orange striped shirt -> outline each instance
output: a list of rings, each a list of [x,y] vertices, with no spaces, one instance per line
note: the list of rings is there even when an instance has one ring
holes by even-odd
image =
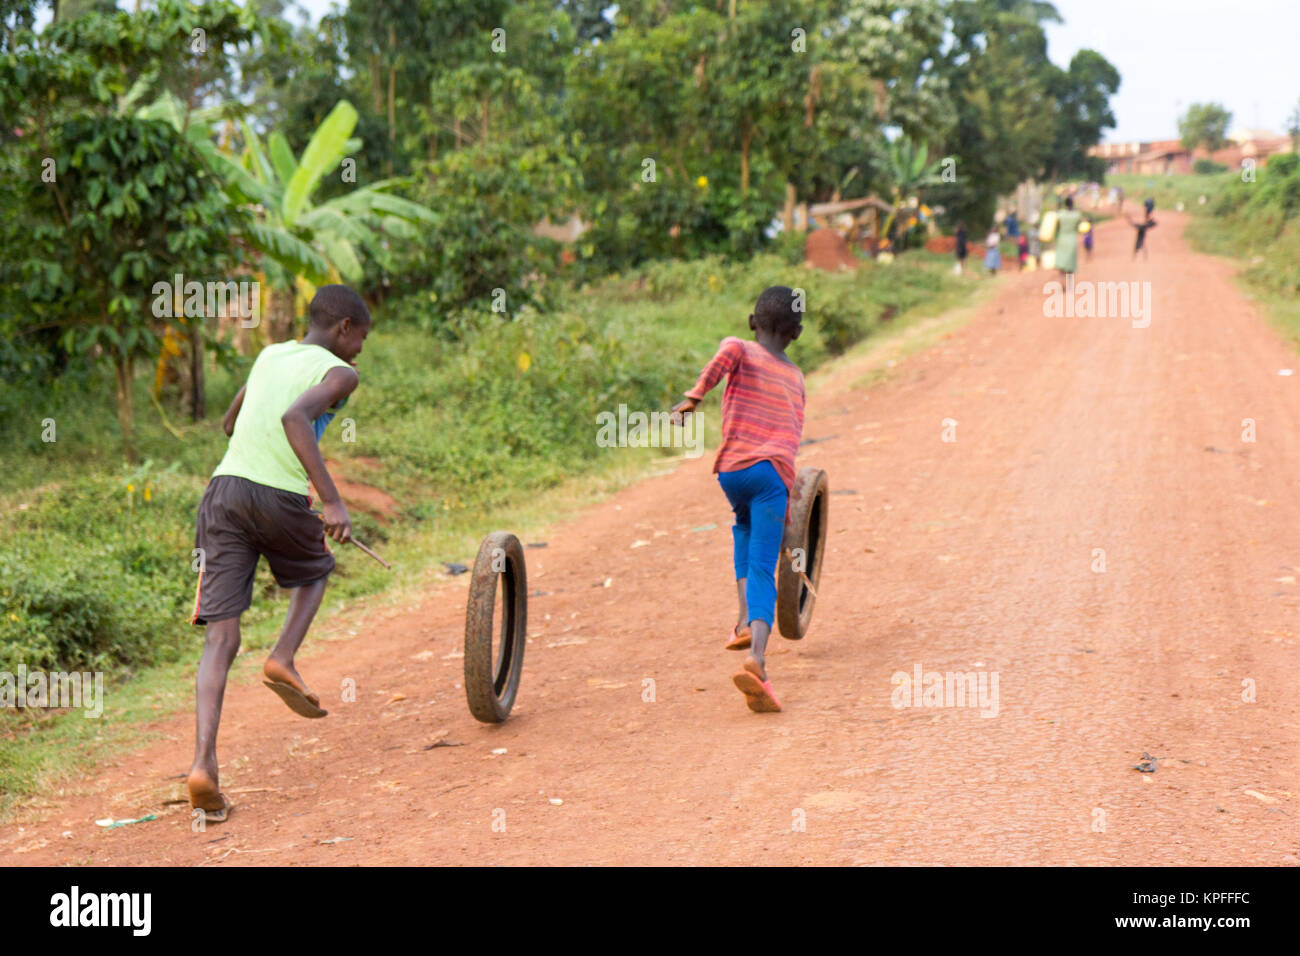
[[[700,401],[726,375],[727,382],[722,401],[722,443],[714,464],[714,472],[738,471],[765,460],[771,462],[790,491],[795,479],[794,461],[801,436],[804,417],[805,390],[802,372],[792,362],[776,357],[756,342],[728,336],[686,396]]]

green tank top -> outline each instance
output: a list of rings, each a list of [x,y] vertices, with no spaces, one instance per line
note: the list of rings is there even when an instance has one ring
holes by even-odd
[[[303,393],[321,382],[329,370],[337,367],[350,368],[348,363],[321,346],[294,341],[276,344],[263,349],[254,363],[245,388],[245,394],[225,456],[212,475],[238,476],[260,484],[303,495],[310,494],[309,480],[305,469],[291,448],[280,418]]]

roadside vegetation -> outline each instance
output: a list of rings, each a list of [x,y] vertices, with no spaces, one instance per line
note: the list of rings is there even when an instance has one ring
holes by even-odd
[[[1173,209],[1180,201],[1193,216],[1187,233],[1194,249],[1240,260],[1242,268],[1238,281],[1251,296],[1265,305],[1269,316],[1282,334],[1300,350],[1300,154],[1277,154],[1253,171],[1253,179],[1238,170],[1214,174],[1155,177],[1111,176],[1106,182],[1121,185],[1137,210],[1147,194],[1157,199],[1156,219],[1162,209]]]

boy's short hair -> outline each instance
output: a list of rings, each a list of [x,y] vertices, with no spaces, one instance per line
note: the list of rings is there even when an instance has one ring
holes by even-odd
[[[344,318],[349,317],[358,323],[371,324],[371,318],[368,308],[362,299],[355,291],[344,285],[338,284],[330,284],[319,287],[308,307],[311,327],[322,330],[331,329]]]
[[[793,334],[801,322],[800,314],[795,308],[796,297],[793,288],[782,286],[773,286],[764,290],[757,299],[754,311],[754,320],[757,327],[766,331],[778,334]]]

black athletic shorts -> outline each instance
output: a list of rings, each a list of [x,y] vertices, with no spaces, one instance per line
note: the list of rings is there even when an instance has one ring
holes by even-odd
[[[327,545],[322,520],[310,510],[310,498],[234,476],[220,475],[211,480],[199,505],[195,542],[201,563],[191,624],[201,625],[238,616],[250,606],[258,557],[264,555],[277,582],[282,588],[297,588],[317,581],[331,574],[336,562]]]

